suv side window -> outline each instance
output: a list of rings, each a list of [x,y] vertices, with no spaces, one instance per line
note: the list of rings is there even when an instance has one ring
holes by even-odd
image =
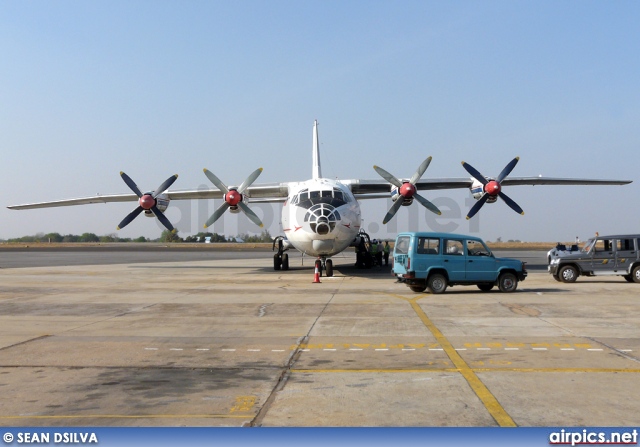
[[[634,240],[632,239],[620,239],[615,241],[616,245],[617,251],[632,251],[635,249],[634,246]]]
[[[436,255],[439,254],[439,242],[440,242],[438,238],[432,238],[420,237],[418,240],[417,254],[432,254]]]
[[[395,253],[396,254],[407,255],[410,244],[410,236],[402,236],[400,237],[399,237],[396,245],[394,249]]]
[[[446,247],[446,253],[444,254],[451,255],[463,255],[464,253],[464,248],[463,244],[461,240],[447,240],[445,241]]]
[[[601,252],[609,252],[613,250],[612,245],[610,240],[604,240],[600,239],[596,241],[595,246],[595,251],[596,253]]]
[[[487,248],[483,244],[478,241],[474,240],[467,240],[467,252],[468,256],[488,256],[489,254]]]

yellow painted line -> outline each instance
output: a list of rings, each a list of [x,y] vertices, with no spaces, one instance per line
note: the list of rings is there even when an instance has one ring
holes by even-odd
[[[408,300],[414,310],[422,322],[427,327],[453,363],[468,383],[469,385],[499,426],[504,427],[513,427],[517,426],[513,420],[490,391],[478,377],[472,369],[457,352],[451,343],[429,318],[416,301],[421,297],[417,297]],[[395,295],[391,295],[401,298],[406,300],[406,298]]]
[[[525,373],[532,372],[555,373],[553,372],[566,373],[636,373],[640,373],[640,369],[625,369],[603,368],[474,368],[473,371],[478,372],[523,372]]]

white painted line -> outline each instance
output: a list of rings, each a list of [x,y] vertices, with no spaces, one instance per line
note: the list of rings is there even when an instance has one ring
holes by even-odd
[[[519,350],[519,348],[503,348],[506,350]]]
[[[477,348],[477,350],[491,350],[491,348]]]
[[[183,351],[183,349],[181,348],[170,348],[170,351]]]
[[[208,351],[211,349],[205,348],[197,348],[196,351]]]
[[[468,349],[464,348],[457,348],[454,350],[459,351],[465,351]]]
[[[222,349],[223,352],[234,352],[237,350],[235,349]]]
[[[146,350],[151,350],[156,351],[159,349],[157,348],[150,347],[148,348],[143,348]]]
[[[562,351],[575,351],[575,348],[561,348]]]
[[[384,348],[376,348],[375,351],[387,351],[390,349]]]
[[[443,349],[441,348],[429,348],[429,351],[443,351]]]
[[[415,348],[403,348],[402,351],[415,351]]]
[[[259,352],[262,350],[258,349],[247,349],[248,352]]]
[[[532,350],[541,351],[547,351],[547,348],[543,348],[533,347]]]
[[[351,348],[348,350],[353,351],[361,351],[364,349],[358,348]]]
[[[304,349],[301,349],[302,352],[308,352],[311,350],[307,348]]]
[[[633,350],[629,349],[622,349],[619,351],[624,352],[633,352]]]
[[[283,352],[286,350],[275,349],[270,350],[273,352]]]
[[[590,348],[586,350],[590,351],[603,351],[603,349],[599,348]]]
[[[336,351],[336,349],[334,349],[324,348],[323,351]]]

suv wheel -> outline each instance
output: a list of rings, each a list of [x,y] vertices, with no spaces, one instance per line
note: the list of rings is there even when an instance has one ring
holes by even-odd
[[[512,273],[504,273],[499,276],[498,285],[501,292],[509,293],[515,291],[517,287],[518,281],[516,276]]]
[[[447,280],[445,276],[441,274],[435,273],[430,276],[428,280],[427,285],[430,290],[433,294],[439,294],[445,292],[447,285]]]
[[[578,272],[574,266],[568,265],[562,267],[559,271],[558,275],[562,282],[568,283],[572,283],[576,281],[578,276]]]
[[[494,286],[494,284],[490,283],[484,283],[482,284],[478,284],[477,286],[481,291],[485,292],[489,292]]]
[[[633,270],[632,275],[633,282],[640,283],[640,266],[636,266]]]
[[[413,292],[420,293],[425,291],[427,287],[426,284],[418,284],[414,285],[410,285],[409,287]]]

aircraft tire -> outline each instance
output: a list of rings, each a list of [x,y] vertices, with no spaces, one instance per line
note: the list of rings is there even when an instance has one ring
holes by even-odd
[[[274,254],[274,270],[278,271],[281,270],[282,262],[282,261],[279,255],[278,254]]]
[[[332,262],[329,258],[325,263],[326,277],[332,277],[333,275],[333,267]]]
[[[282,270],[289,270],[289,258],[287,253],[285,253],[282,255],[281,266]]]

